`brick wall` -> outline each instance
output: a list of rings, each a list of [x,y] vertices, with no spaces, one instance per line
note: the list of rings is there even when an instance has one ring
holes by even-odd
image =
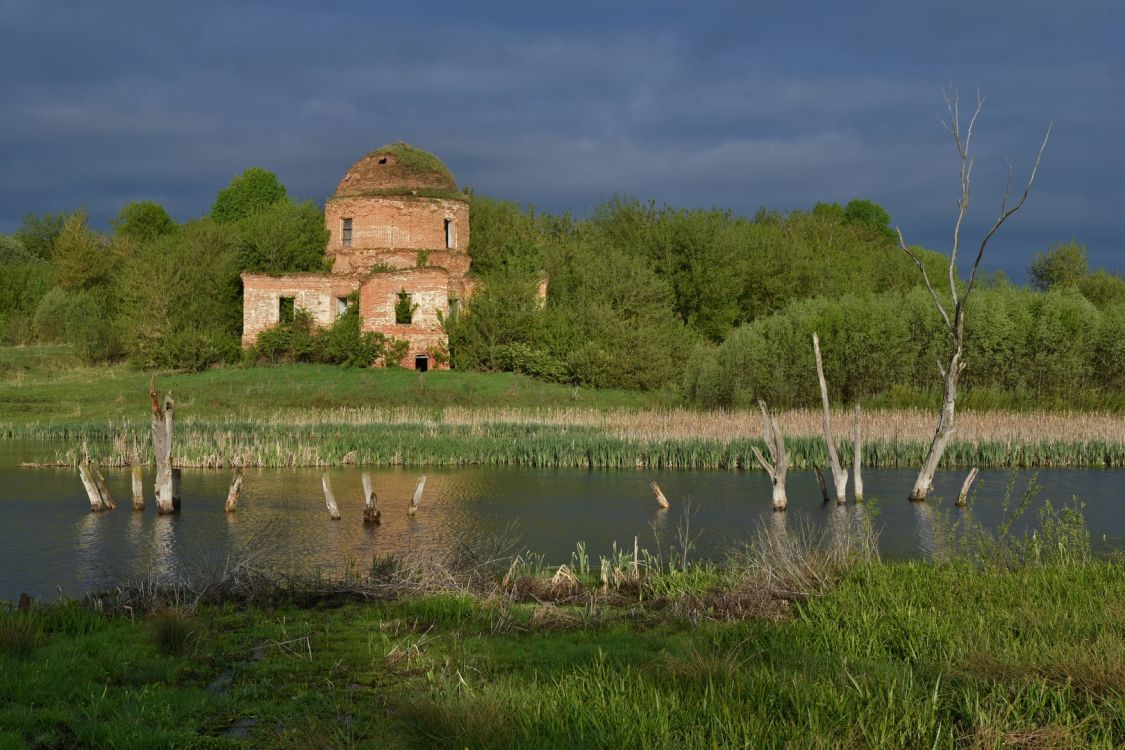
[[[252,345],[261,331],[274,326],[279,322],[280,298],[289,297],[294,298],[294,308],[309,311],[318,325],[324,326],[329,325],[335,320],[337,312],[337,298],[344,297],[359,288],[358,279],[318,274],[295,274],[276,277],[256,274],[243,274],[243,331],[242,342],[244,347]]]
[[[327,250],[333,257],[342,250],[342,219],[352,218],[352,249],[415,250],[422,249],[441,250],[446,248],[445,219],[452,220],[451,228],[453,249],[465,254],[469,245],[469,205],[461,200],[412,197],[346,197],[329,199],[325,209],[326,227],[331,234]]]

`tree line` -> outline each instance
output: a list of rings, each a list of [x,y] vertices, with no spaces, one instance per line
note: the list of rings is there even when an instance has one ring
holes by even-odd
[[[481,282],[474,297],[444,322],[450,335],[449,357],[455,369],[521,372],[541,379],[587,386],[678,391],[690,403],[714,407],[743,407],[762,395],[778,406],[814,405],[816,396],[807,342],[812,330],[820,331],[834,400],[910,400],[936,381],[935,353],[941,344],[940,319],[926,300],[913,264],[897,245],[886,210],[867,200],[817,204],[807,211],[761,211],[749,218],[721,209],[686,210],[615,196],[581,218],[471,195],[472,272]],[[220,362],[328,361],[359,365],[386,343],[361,334],[358,320],[344,320],[335,332],[315,332],[303,319],[286,323],[249,354],[241,352],[241,272],[324,271],[327,236],[320,206],[292,200],[272,172],[252,167],[219,192],[208,216],[179,224],[154,202],[133,202],[122,209],[108,233],[92,230],[84,213],[29,215],[13,235],[0,237],[0,334],[6,343],[69,342],[88,363],[125,360],[135,367],[198,370]],[[1125,391],[1125,282],[1119,274],[1087,269],[1084,246],[1068,241],[1053,246],[1031,260],[1031,288],[1015,287],[1000,275],[987,279],[967,323],[964,384],[973,393],[1026,402],[1087,394],[1092,401]],[[944,256],[918,248],[919,257],[934,278],[944,273]],[[550,283],[545,305],[536,293],[543,278]]]

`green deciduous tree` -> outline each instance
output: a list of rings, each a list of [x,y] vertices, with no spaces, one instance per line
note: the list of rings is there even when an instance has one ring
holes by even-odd
[[[124,206],[112,223],[116,235],[139,242],[148,242],[176,231],[178,225],[160,204],[149,201],[135,201]]]
[[[211,211],[211,216],[217,223],[232,223],[246,218],[286,198],[286,190],[273,172],[257,167],[251,167],[232,179],[228,186],[221,190],[217,196]]]
[[[1054,288],[1076,288],[1088,272],[1085,246],[1073,241],[1053,244],[1047,252],[1037,254],[1028,268],[1032,286],[1042,291]]]
[[[241,270],[271,274],[322,271],[327,270],[324,252],[329,238],[321,209],[310,201],[295,203],[286,199],[273,203],[242,219],[235,224],[239,246],[239,262]]]

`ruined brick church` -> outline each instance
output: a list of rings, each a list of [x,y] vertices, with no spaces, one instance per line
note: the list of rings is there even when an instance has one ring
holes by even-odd
[[[242,276],[244,291],[243,347],[253,345],[261,331],[274,326],[298,309],[307,311],[318,326],[328,326],[347,309],[350,295],[357,292],[361,327],[409,343],[401,366],[423,371],[448,367],[448,342],[438,315],[451,315],[472,292],[472,281],[466,276],[469,269],[469,205],[467,197],[459,192],[451,172],[434,155],[399,142],[369,153],[352,165],[325,206],[325,222],[330,235],[326,251],[332,270],[328,273],[302,273],[277,276],[247,273]]]

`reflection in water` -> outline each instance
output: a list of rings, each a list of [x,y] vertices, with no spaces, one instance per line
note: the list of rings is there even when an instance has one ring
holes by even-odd
[[[391,554],[439,555],[460,542],[509,534],[514,523],[518,546],[544,554],[549,564],[568,562],[577,542],[584,542],[592,559],[609,554],[613,543],[630,550],[635,536],[651,552],[680,548],[686,530],[692,559],[722,559],[731,550],[752,541],[760,530],[778,542],[807,528],[855,540],[874,522],[883,558],[929,557],[939,552],[934,513],[944,505],[906,502],[914,472],[885,470],[865,472],[865,483],[870,504],[824,507],[811,472],[792,474],[788,513],[772,513],[768,480],[761,472],[688,472],[551,470],[519,468],[427,469],[426,494],[416,516],[406,514],[419,472],[400,469],[370,469],[382,512],[382,526],[363,526],[361,469],[344,468],[329,470],[343,520],[328,520],[317,470],[247,470],[238,512],[222,511],[230,476],[220,471],[185,470],[183,476],[184,511],[177,517],[158,517],[153,509],[90,514],[80,484],[71,471],[19,470],[18,461],[52,452],[39,444],[25,456],[2,452],[14,443],[0,441],[0,599],[15,599],[21,590],[39,596],[74,594],[153,574],[167,579],[186,577],[207,566],[229,566],[251,559],[255,564],[281,570],[342,569],[347,562],[366,568],[373,557]],[[1056,471],[1040,471],[1041,499],[1083,497],[1096,552],[1104,554],[1125,537],[1125,514],[1118,513],[1122,471]],[[992,529],[997,525],[1007,472],[983,472],[973,511],[974,521]],[[129,496],[129,470],[104,472],[112,494]],[[953,473],[936,476],[939,496],[955,498],[961,479]],[[672,503],[671,511],[656,511],[649,486],[656,480]],[[1025,516],[1012,533],[1021,533],[1035,516],[1034,507]]]
[[[926,559],[935,559],[939,557],[939,551],[938,536],[935,530],[934,506],[928,502],[910,502],[914,512],[916,523],[917,545],[922,557]]]
[[[155,580],[163,582],[176,582],[179,568],[179,562],[176,554],[175,537],[175,524],[178,519],[172,515],[157,515],[152,526],[153,530],[148,571]]]
[[[102,562],[99,557],[102,547],[100,539],[108,512],[96,513],[87,511],[78,523],[75,543],[77,552],[76,561],[76,575],[78,583],[86,590],[93,587],[100,578]]]

